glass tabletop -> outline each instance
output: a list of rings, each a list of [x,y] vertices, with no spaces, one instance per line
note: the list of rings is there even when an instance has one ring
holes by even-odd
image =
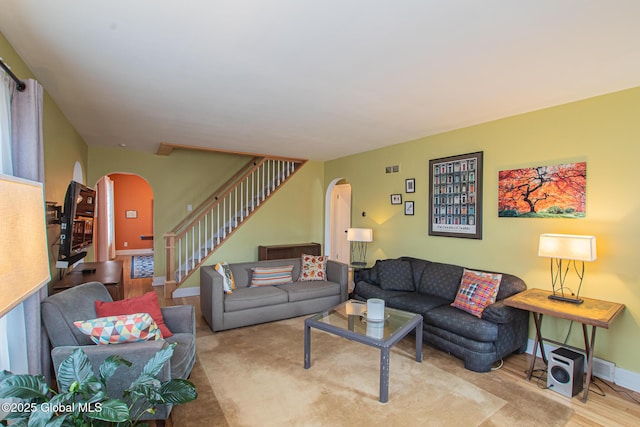
[[[333,326],[335,328],[376,339],[385,340],[414,320],[420,316],[416,314],[391,308],[385,307],[385,321],[368,321],[366,315],[367,303],[355,300],[349,300],[327,311],[319,313],[309,319],[311,321]]]

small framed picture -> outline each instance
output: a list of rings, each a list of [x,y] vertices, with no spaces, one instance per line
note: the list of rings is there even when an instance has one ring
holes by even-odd
[[[126,210],[125,213],[125,217],[128,219],[136,219],[137,217],[137,210]]]
[[[408,193],[414,193],[415,191],[415,180],[414,178],[410,178],[405,180],[405,192]]]
[[[407,215],[414,215],[414,201],[406,201],[404,205],[404,214]]]
[[[402,198],[401,194],[391,194],[391,204],[393,205],[397,205],[402,204]]]

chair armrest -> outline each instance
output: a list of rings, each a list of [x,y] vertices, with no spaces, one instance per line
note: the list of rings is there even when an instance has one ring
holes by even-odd
[[[87,356],[95,374],[99,376],[99,367],[106,358],[112,355],[118,355],[132,363],[132,367],[120,366],[108,382],[109,397],[121,398],[123,392],[141,373],[144,366],[156,353],[170,344],[163,340],[130,343],[103,345],[73,346],[60,346],[52,349],[51,354],[55,371],[57,375],[60,364],[77,348],[81,348]],[[171,363],[169,359],[158,375],[158,380],[163,381],[171,380]]]
[[[190,333],[195,334],[196,327],[195,324],[195,308],[191,305],[180,305],[160,308],[166,325],[172,333]]]
[[[348,265],[337,261],[332,260],[328,260],[327,263],[326,270],[327,280],[334,282],[339,284],[341,289],[341,301],[346,301],[348,294],[348,278],[349,270]]]
[[[200,301],[202,314],[206,321],[213,331],[219,331],[224,329],[224,300],[225,296],[223,284],[223,277],[211,266],[204,266],[200,268]]]

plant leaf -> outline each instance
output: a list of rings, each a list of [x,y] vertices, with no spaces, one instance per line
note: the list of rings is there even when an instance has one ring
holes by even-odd
[[[130,414],[127,405],[123,402],[117,399],[109,399],[100,403],[100,410],[87,412],[85,414],[87,418],[99,420],[116,423],[122,422],[130,420]]]
[[[174,343],[160,350],[147,362],[143,369],[142,374],[150,375],[156,377],[164,365],[171,357],[173,353],[173,349],[178,344]]]
[[[100,375],[100,381],[106,384],[107,380],[111,377],[120,366],[125,365],[130,368],[131,363],[119,355],[113,355],[106,358],[101,365],[99,369]]]
[[[11,374],[2,381],[2,387],[0,390],[0,398],[9,398],[13,397],[21,399],[38,399],[38,401],[45,401],[48,391],[48,387],[42,375],[35,376],[33,375],[15,375]]]
[[[198,395],[195,386],[190,381],[181,379],[173,379],[163,383],[160,392],[164,399],[166,404],[176,405],[186,403],[195,400]]]
[[[71,355],[64,360],[60,365],[57,377],[59,386],[61,391],[72,391],[72,387],[78,387],[73,385],[75,383],[82,384],[95,375],[94,374],[92,368],[87,356],[81,348],[78,348],[73,351]]]
[[[50,406],[48,405],[43,407],[42,403],[33,411],[31,413],[29,417],[28,426],[33,427],[47,426],[49,421],[54,416],[53,412],[49,410]]]

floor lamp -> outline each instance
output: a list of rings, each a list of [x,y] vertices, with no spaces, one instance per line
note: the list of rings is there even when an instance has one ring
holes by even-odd
[[[347,231],[347,239],[351,244],[351,265],[359,267],[363,267],[366,266],[367,243],[372,241],[372,228],[349,228]]]
[[[579,297],[585,270],[584,262],[593,262],[597,257],[596,248],[596,236],[556,234],[540,234],[538,255],[541,257],[546,257],[550,258],[550,268],[553,294],[548,297],[551,299],[557,300],[578,304],[584,302]],[[575,271],[579,280],[577,289],[575,293],[566,286],[566,279],[571,267]]]

